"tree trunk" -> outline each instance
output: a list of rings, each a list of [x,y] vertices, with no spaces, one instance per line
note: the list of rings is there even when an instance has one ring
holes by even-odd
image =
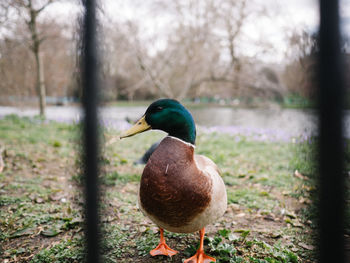
[[[42,61],[42,57],[38,50],[35,52],[34,52],[36,64],[37,73],[36,84],[36,88],[39,100],[40,115],[43,116],[45,116],[46,110],[46,95],[44,77],[44,70]]]
[[[44,76],[42,58],[40,53],[40,49],[41,41],[38,34],[37,29],[37,25],[36,20],[39,13],[43,10],[46,5],[39,9],[35,10],[32,5],[32,0],[29,0],[28,4],[26,7],[28,11],[30,16],[30,20],[26,22],[31,33],[32,45],[32,50],[34,54],[35,58],[36,68],[36,90],[38,95],[39,101],[40,115],[45,117],[46,101],[46,96],[44,80]]]
[[[233,67],[233,86],[236,91],[237,95],[238,96],[242,96],[242,92],[240,84],[240,77],[241,65],[239,60],[237,59],[236,58],[236,63]]]

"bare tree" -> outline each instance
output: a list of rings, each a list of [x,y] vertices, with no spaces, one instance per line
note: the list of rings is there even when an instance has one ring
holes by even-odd
[[[38,17],[49,5],[60,0],[6,0],[8,5],[17,10],[20,17],[23,17],[29,33],[30,33],[30,40],[29,49],[33,52],[35,60],[36,70],[36,89],[39,100],[40,115],[45,116],[46,104],[46,94],[43,61],[41,51],[41,47],[44,40],[45,40],[45,36],[41,34],[38,29]]]
[[[215,42],[212,36],[208,9],[207,1],[190,1],[192,2],[178,0],[167,4],[155,1],[156,12],[166,11],[174,14],[174,22],[177,26],[169,28],[169,31],[163,35],[167,40],[167,45],[166,49],[157,51],[156,53],[150,56],[148,51],[145,47],[144,42],[138,34],[137,25],[132,24],[129,28],[128,34],[131,40],[131,47],[139,69],[142,71],[148,82],[159,95],[180,99],[184,98],[192,91],[197,88],[203,83],[204,79],[211,79],[207,76],[217,67],[217,63],[220,56],[220,52],[215,46]],[[155,45],[150,42],[149,46]]]
[[[1,52],[0,65],[0,79],[1,77],[0,87],[2,99],[6,102],[6,97],[11,96],[17,96],[18,98],[22,96],[29,96],[33,91],[33,84],[36,82],[32,73],[35,69],[33,69],[33,58],[32,53],[23,42],[16,38],[7,37],[0,40],[0,48]],[[19,24],[11,31],[15,35],[22,35],[26,30],[23,25]]]
[[[289,30],[287,35],[288,45],[288,49],[286,53],[286,58],[290,61],[286,67],[283,75],[283,79],[289,91],[296,94],[306,97],[313,97],[315,92],[315,87],[314,83],[316,83],[316,59],[315,55],[318,49],[317,35],[306,31],[305,29],[299,29]]]
[[[165,17],[165,20],[159,19],[160,26],[150,34],[145,32],[142,18],[135,17],[130,19],[120,20],[114,18],[123,16],[114,14],[108,23],[110,27],[105,35],[105,40],[107,53],[104,65],[111,79],[118,78],[123,85],[123,93],[130,99],[141,94],[144,98],[150,95],[154,97],[163,96],[175,98],[180,100],[186,97],[209,96],[219,93],[224,97],[244,94],[246,91],[252,93],[253,87],[264,86],[246,73],[252,68],[251,72],[259,72],[259,68],[255,66],[253,60],[260,62],[253,56],[249,59],[245,57],[242,51],[245,43],[249,42],[250,47],[254,45],[258,46],[256,54],[262,50],[263,40],[257,40],[253,43],[245,33],[245,26],[259,16],[267,16],[262,5],[256,1],[238,0],[179,0],[169,1],[151,0],[146,2],[142,1],[136,1],[135,8],[142,9],[150,17]],[[264,93],[264,89],[259,89],[260,93]]]
[[[0,26],[4,24],[8,21],[9,17],[10,10],[10,6],[5,2],[1,2],[0,5]]]
[[[240,78],[242,69],[243,56],[239,52],[237,47],[242,41],[243,28],[250,16],[266,15],[260,10],[264,9],[253,5],[248,6],[248,0],[207,0],[203,1],[199,0],[190,1],[178,0],[165,3],[162,1],[154,0],[150,6],[154,14],[167,12],[174,18],[168,31],[166,50],[157,52],[153,57],[149,57],[147,52],[136,52],[140,67],[160,94],[170,97],[174,97],[181,100],[190,94],[197,94],[196,90],[203,90],[203,87],[212,88],[223,83],[225,86],[229,85],[238,94],[243,82]],[[137,39],[136,43],[144,43],[131,30],[130,35]]]
[[[16,104],[19,102],[33,103],[38,96],[37,83],[37,65],[32,46],[32,36],[25,21],[29,20],[24,9],[20,9],[10,6],[8,1],[8,6],[10,9],[10,15],[8,20],[4,22],[0,37],[0,48],[1,52],[0,63],[0,88],[1,92],[0,97],[2,103]],[[48,12],[40,17],[36,22],[36,27],[40,38],[44,39],[40,44],[40,52],[42,59],[42,68],[45,68],[41,79],[44,80],[45,92],[46,96],[62,97],[78,95],[76,78],[77,69],[75,61],[77,53],[74,38],[74,23],[70,22],[60,21],[48,14]]]

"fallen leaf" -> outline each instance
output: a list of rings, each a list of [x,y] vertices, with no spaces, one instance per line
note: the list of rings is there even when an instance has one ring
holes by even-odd
[[[295,170],[294,176],[300,179],[305,180],[309,180],[309,178],[303,175],[297,170]]]
[[[304,204],[304,203],[307,204],[311,204],[312,202],[310,199],[302,197],[299,198],[299,203]]]
[[[286,216],[291,217],[289,218],[295,219],[297,217],[294,212],[286,212]]]
[[[278,233],[267,232],[263,234],[267,237],[274,238],[279,238],[283,236],[279,233]]]
[[[147,232],[145,231],[149,230],[149,228],[145,226],[141,226],[139,229],[139,232]]]
[[[263,217],[264,220],[271,221],[275,221],[275,218],[270,215],[267,215]]]
[[[296,227],[303,227],[304,225],[299,222],[293,222],[293,226]]]
[[[42,235],[48,237],[52,237],[56,236],[61,232],[55,229],[45,229],[47,230],[43,230],[41,233]]]
[[[239,204],[237,204],[233,203],[228,206],[230,207],[234,210],[239,210],[240,208]]]
[[[49,196],[50,200],[55,201],[57,201],[66,196],[66,195],[65,193],[61,193],[57,192],[59,193],[52,194]]]
[[[26,235],[30,235],[34,234],[34,228],[26,228],[16,231],[10,235],[10,238],[14,238]]]
[[[108,216],[101,221],[103,222],[111,222],[115,220],[117,218],[114,216]],[[74,220],[73,218],[72,223]],[[80,221],[83,222],[83,221],[84,220]]]
[[[285,218],[285,222],[288,224],[294,225],[293,224],[293,223],[291,219],[289,218]]]
[[[314,250],[315,247],[312,245],[308,245],[302,242],[299,242],[298,245],[303,248],[310,250]]]
[[[44,201],[44,199],[40,197],[36,197],[35,200],[36,203],[43,203]]]
[[[0,154],[0,174],[2,172],[5,166],[2,158]]]
[[[232,233],[231,232],[228,236],[228,240],[231,241],[239,240],[240,237],[239,236]]]
[[[235,216],[237,217],[243,217],[247,214],[243,213],[240,213]]]
[[[294,252],[300,251],[299,250],[299,249],[295,247],[293,247],[290,249]]]

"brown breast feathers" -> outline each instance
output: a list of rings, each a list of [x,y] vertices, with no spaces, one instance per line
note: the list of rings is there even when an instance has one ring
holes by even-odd
[[[173,227],[180,227],[191,221],[194,217],[203,211],[208,205],[211,199],[210,192],[211,194],[212,183],[197,167],[194,161],[194,148],[180,141],[170,137],[166,137],[159,145],[150,158],[142,174],[140,189],[140,198],[143,209],[150,214]]]

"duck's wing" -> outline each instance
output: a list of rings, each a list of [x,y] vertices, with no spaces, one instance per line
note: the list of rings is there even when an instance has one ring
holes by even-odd
[[[202,213],[192,221],[193,225],[201,226],[205,226],[212,223],[217,221],[225,212],[227,207],[227,197],[225,185],[223,179],[221,178],[219,170],[215,163],[207,157],[202,155],[195,155],[194,157],[197,166],[203,176],[206,176],[211,183],[212,187],[211,192],[211,201]]]
[[[220,175],[220,172],[217,166],[212,160],[207,157],[203,155],[199,155],[195,154],[194,157],[195,161],[197,165],[198,169],[205,173],[208,173],[212,175]]]

